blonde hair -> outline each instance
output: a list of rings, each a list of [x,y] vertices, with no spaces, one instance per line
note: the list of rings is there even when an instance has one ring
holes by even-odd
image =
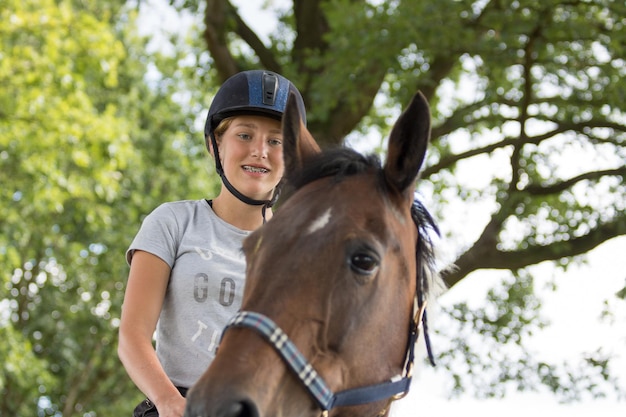
[[[228,117],[224,119],[223,119],[214,130],[214,133],[216,141],[220,140],[222,136],[232,123],[235,117]]]

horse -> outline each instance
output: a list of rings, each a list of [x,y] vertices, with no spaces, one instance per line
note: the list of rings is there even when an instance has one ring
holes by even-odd
[[[289,98],[282,123],[285,170],[285,189],[290,193],[272,218],[244,241],[243,249],[246,259],[246,283],[240,312],[226,326],[213,362],[191,389],[187,398],[185,417],[251,417],[386,416],[393,401],[406,395],[410,385],[416,341],[421,329],[431,359],[425,312],[426,299],[440,283],[434,252],[433,235],[438,232],[435,222],[422,203],[415,198],[414,187],[427,150],[430,134],[430,114],[427,100],[418,91],[396,122],[390,134],[385,164],[375,155],[365,156],[346,147],[321,151],[302,121],[295,102]]]

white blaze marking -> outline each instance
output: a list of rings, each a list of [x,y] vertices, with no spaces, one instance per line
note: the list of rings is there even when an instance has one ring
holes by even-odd
[[[331,215],[331,208],[328,208],[320,217],[313,221],[311,225],[308,228],[306,233],[311,234],[323,228],[329,223]]]

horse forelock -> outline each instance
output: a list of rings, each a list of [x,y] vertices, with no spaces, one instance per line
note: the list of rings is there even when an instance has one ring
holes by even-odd
[[[306,160],[302,168],[296,171],[287,173],[286,178],[289,185],[295,189],[301,188],[309,183],[322,178],[333,177],[339,181],[348,176],[359,174],[372,169],[381,170],[381,165],[380,158],[374,154],[365,156],[349,148],[337,148],[324,151]]]

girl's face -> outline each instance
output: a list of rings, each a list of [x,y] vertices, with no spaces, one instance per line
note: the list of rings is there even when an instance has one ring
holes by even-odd
[[[221,159],[225,175],[234,187],[245,195],[254,199],[263,200],[271,198],[273,190],[283,176],[284,168],[281,125],[279,121],[267,117],[246,115],[233,117],[231,123],[218,140],[219,155]]]

